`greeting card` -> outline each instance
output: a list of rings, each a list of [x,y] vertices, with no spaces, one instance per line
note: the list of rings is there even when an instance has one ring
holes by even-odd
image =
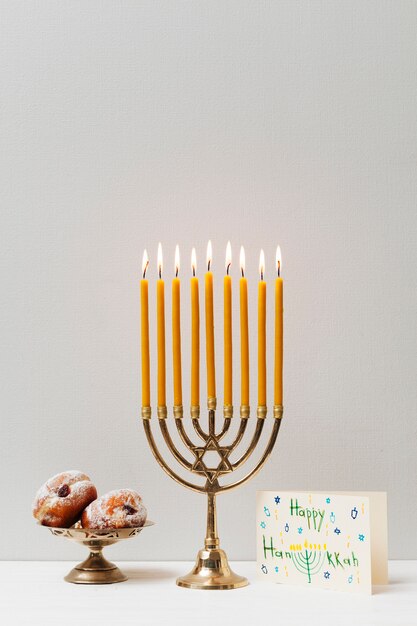
[[[278,490],[257,492],[257,557],[258,573],[262,578],[279,583],[297,584],[358,593],[372,593],[372,584],[387,584],[387,531],[386,494],[377,492],[359,493],[350,492],[338,493],[287,492]]]

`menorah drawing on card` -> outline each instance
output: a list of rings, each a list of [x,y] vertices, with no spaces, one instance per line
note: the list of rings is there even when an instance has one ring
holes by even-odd
[[[240,419],[236,434],[226,443],[228,433],[233,420],[233,377],[231,245],[227,245],[224,284],[224,308],[223,331],[224,353],[223,419],[219,427],[216,423],[217,398],[216,393],[212,254],[210,241],[207,248],[207,269],[204,282],[208,427],[203,427],[200,420],[200,305],[195,248],[192,252],[190,289],[191,293],[191,365],[190,416],[195,435],[191,438],[184,425],[184,414],[182,398],[182,373],[179,256],[178,245],[175,254],[175,273],[172,283],[172,345],[174,405],[172,411],[176,429],[185,450],[179,450],[171,435],[166,398],[165,289],[162,273],[162,247],[158,246],[156,293],[157,343],[157,421],[169,454],[174,461],[197,478],[195,483],[179,475],[157,446],[152,429],[151,410],[148,284],[147,273],[149,261],[145,250],[143,259],[141,291],[142,420],[149,445],[158,463],[169,476],[182,485],[196,492],[206,494],[208,502],[206,535],[203,549],[199,551],[195,566],[190,573],[177,579],[178,586],[200,589],[232,589],[245,586],[248,581],[230,569],[226,553],[221,549],[217,529],[216,496],[244,484],[262,468],[274,448],[283,416],[282,392],[283,338],[283,290],[281,253],[278,246],[275,261],[274,403],[272,413],[273,421],[269,439],[254,466],[243,478],[233,480],[233,473],[248,461],[257,447],[265,427],[267,415],[266,305],[267,285],[265,277],[265,257],[261,250],[259,269],[257,339],[258,396],[255,425],[249,443],[235,460],[231,460],[231,454],[242,447],[242,440],[250,422],[249,387],[250,366],[249,347],[248,287],[245,271],[245,257],[243,247],[240,252],[239,306],[240,310]],[[211,464],[208,459],[217,456],[217,463]]]
[[[311,584],[312,576],[320,572],[324,563],[325,553],[315,549],[311,550],[306,549],[301,551],[297,547],[293,547],[292,558],[294,565],[299,572],[306,575],[309,583]]]

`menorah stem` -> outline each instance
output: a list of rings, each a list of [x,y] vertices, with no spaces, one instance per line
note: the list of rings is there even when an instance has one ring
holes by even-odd
[[[208,492],[207,523],[207,528],[205,542],[205,547],[207,550],[214,549],[219,547],[219,540],[217,530],[217,521],[216,498],[216,494],[212,492]]]
[[[234,589],[248,585],[247,579],[234,573],[229,566],[228,559],[226,553],[219,547],[220,543],[217,531],[216,492],[219,488],[217,479],[211,486],[210,491],[207,492],[208,499],[206,536],[203,549],[199,551],[197,557],[195,565],[190,573],[177,579],[177,585],[188,588],[220,590],[223,589]]]

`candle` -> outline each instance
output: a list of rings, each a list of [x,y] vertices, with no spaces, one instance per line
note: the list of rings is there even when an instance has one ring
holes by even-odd
[[[248,301],[247,280],[245,276],[245,255],[243,245],[240,250],[240,267],[241,271],[240,286],[240,326],[241,348],[241,406],[249,407],[249,341],[248,318]]]
[[[178,406],[182,405],[182,381],[181,358],[181,341],[180,318],[180,290],[179,267],[180,263],[179,248],[177,244],[175,251],[175,276],[172,282],[172,338],[173,360],[173,377],[174,399],[174,406]]]
[[[283,281],[281,276],[282,268],[282,260],[280,247],[278,245],[276,252],[276,261],[277,277],[275,283],[275,360],[274,383],[274,405],[282,405],[283,401],[283,386],[282,382],[283,364]]]
[[[157,351],[158,355],[157,368],[158,366],[157,379],[158,383],[157,388],[157,393],[158,407],[162,407],[166,405],[166,374],[165,351],[165,307],[164,286],[164,282],[162,279],[162,247],[159,242],[158,249],[158,258],[157,262],[159,279],[157,281]]]
[[[195,248],[193,247],[191,257],[192,276],[190,284],[191,286],[191,324],[192,328],[191,333],[191,407],[198,407],[200,402],[200,373],[199,369],[200,363],[200,324],[199,301],[199,284],[196,275],[196,269],[197,265]]]
[[[205,275],[205,311],[206,333],[206,355],[207,377],[207,392],[209,405],[211,405],[211,398],[216,398],[215,363],[214,323],[213,298],[213,275],[211,271],[212,255],[212,250],[211,241],[209,241],[207,248],[207,271]]]
[[[265,265],[265,259],[263,250],[261,250],[259,266],[260,278],[258,289],[258,406],[266,407],[266,283],[264,279]]]
[[[142,278],[140,287],[141,293],[141,353],[142,375],[142,407],[150,407],[150,367],[149,344],[149,327],[148,304],[148,281],[146,278],[146,273],[149,263],[147,252],[146,249],[143,254],[142,271]]]
[[[231,407],[233,403],[232,392],[232,285],[231,276],[229,275],[232,258],[230,240],[227,244],[226,253],[226,274],[224,277],[224,403],[225,407]]]

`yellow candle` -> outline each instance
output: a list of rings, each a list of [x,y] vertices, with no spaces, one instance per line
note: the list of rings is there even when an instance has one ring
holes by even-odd
[[[199,287],[198,278],[195,276],[196,272],[196,253],[193,247],[192,254],[192,258],[191,262],[193,275],[191,279],[191,316],[192,334],[191,341],[192,345],[191,360],[191,407],[199,406],[200,400],[200,325],[199,302]]]
[[[241,247],[240,256],[240,264],[242,276],[240,280],[240,325],[241,347],[241,405],[248,406],[249,404],[249,342],[248,319],[248,301],[247,280],[244,275],[245,269],[245,258],[243,246]]]
[[[164,282],[162,279],[162,251],[161,244],[158,245],[158,268],[159,278],[157,281],[157,347],[158,359],[157,363],[158,369],[157,382],[158,380],[157,392],[158,406],[166,406],[166,372],[165,349],[165,309],[164,286]]]
[[[282,381],[283,369],[283,281],[281,277],[281,273],[282,263],[280,247],[278,245],[276,255],[276,264],[278,277],[276,278],[275,285],[275,360],[274,383],[274,405],[282,405],[283,401],[283,385]]]
[[[265,262],[263,249],[261,250],[260,257],[260,279],[258,287],[258,406],[266,406],[266,283],[264,280]]]
[[[233,405],[232,388],[232,284],[231,277],[229,274],[231,262],[231,247],[230,242],[228,242],[226,252],[226,274],[224,277],[224,405]]]
[[[215,366],[215,354],[214,331],[213,289],[213,275],[209,268],[211,268],[212,256],[211,241],[209,241],[207,249],[207,264],[208,270],[205,276],[205,311],[206,333],[206,356],[207,378],[207,390],[208,398],[216,398]]]
[[[145,249],[143,257],[142,272],[143,278],[140,285],[141,291],[141,353],[142,375],[142,406],[150,407],[150,366],[149,343],[149,327],[148,304],[148,281],[146,278],[146,272],[149,262],[147,253]]]
[[[176,275],[172,283],[172,337],[173,359],[173,377],[174,399],[174,405],[177,406],[182,405],[182,380],[181,357],[181,341],[180,318],[180,279],[178,278],[179,270],[179,249],[176,245],[175,256],[175,269]]]

